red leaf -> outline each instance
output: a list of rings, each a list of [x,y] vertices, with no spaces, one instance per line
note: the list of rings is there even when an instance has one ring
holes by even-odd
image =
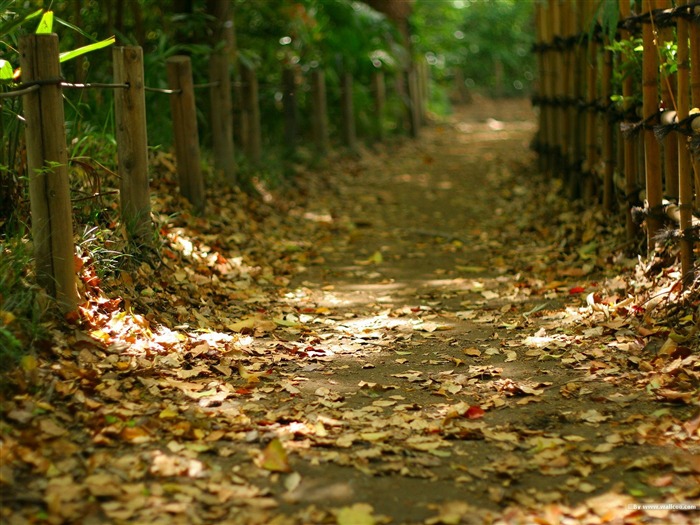
[[[464,415],[469,419],[475,419],[483,417],[485,413],[485,411],[478,406],[470,406],[467,410]]]
[[[586,289],[584,288],[586,287],[577,286],[576,287],[572,287],[569,291],[569,294],[574,295],[572,294],[577,294],[584,293]]]

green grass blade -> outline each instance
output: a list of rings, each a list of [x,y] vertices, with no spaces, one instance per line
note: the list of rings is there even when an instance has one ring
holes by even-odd
[[[43,15],[36,30],[36,34],[51,34],[53,30],[53,21],[54,17],[53,15],[53,11],[46,11]]]
[[[61,63],[87,53],[109,46],[115,43],[115,36],[110,37],[110,38],[69,51],[61,53],[59,56],[59,60]]]

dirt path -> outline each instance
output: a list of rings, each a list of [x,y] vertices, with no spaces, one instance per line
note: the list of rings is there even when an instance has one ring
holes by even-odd
[[[304,175],[306,200],[262,206],[253,220],[229,202],[205,220],[168,224],[164,264],[154,271],[145,264],[117,284],[131,301],[123,311],[104,301],[95,308],[93,326],[56,338],[53,360],[38,366],[43,386],[7,401],[3,414],[4,442],[0,481],[7,489],[1,516],[9,523],[130,523],[331,524],[700,523],[700,512],[680,509],[634,510],[632,503],[699,504],[700,422],[691,398],[677,404],[659,403],[661,386],[667,399],[697,379],[699,364],[677,347],[664,353],[665,331],[641,337],[630,329],[630,318],[600,299],[604,291],[615,290],[615,275],[603,275],[594,249],[608,242],[592,221],[559,211],[532,167],[533,114],[525,101],[479,101],[446,123],[427,127],[421,140],[387,148],[353,162],[335,159],[324,176]],[[568,246],[567,232],[581,228],[585,248]]]

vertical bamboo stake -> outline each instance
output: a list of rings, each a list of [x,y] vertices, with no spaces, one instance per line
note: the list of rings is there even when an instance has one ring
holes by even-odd
[[[285,130],[285,145],[290,150],[294,150],[297,144],[298,134],[298,117],[295,72],[292,66],[284,66],[282,73],[283,103]]]
[[[546,135],[546,124],[547,96],[546,92],[544,47],[543,10],[543,4],[538,1],[535,5],[535,19],[537,55],[538,79],[536,86],[536,96],[539,101],[538,122],[538,129],[536,137],[536,143],[537,147],[539,168],[540,172],[545,172],[547,168],[546,155],[547,148]]]
[[[604,163],[603,186],[603,209],[607,212],[612,212],[614,205],[614,172],[615,164],[613,123],[609,112],[604,118],[603,141],[603,157]],[[609,49],[605,49],[604,53],[602,86],[601,93],[603,103],[607,108],[611,103],[613,63],[613,54]],[[609,39],[605,36],[605,47],[609,46]]]
[[[690,46],[689,51],[692,67],[690,71],[691,105],[694,108],[700,108],[700,21],[696,19],[690,23],[689,34],[690,32]],[[693,160],[695,188],[695,199],[694,208],[700,212],[700,158],[695,157]],[[695,13],[697,14],[699,8],[695,7]]]
[[[349,148],[355,150],[357,141],[356,136],[354,111],[353,96],[353,75],[346,71],[341,74],[341,103],[342,125],[342,136],[344,144]]]
[[[322,155],[326,155],[329,148],[329,140],[326,87],[324,70],[314,69],[311,74],[311,83],[313,114],[313,126],[314,138],[318,152]]]
[[[205,205],[205,195],[204,184],[201,170],[199,138],[196,119],[196,109],[190,57],[177,55],[169,58],[166,63],[169,88],[177,92],[170,97],[171,110],[173,118],[174,137],[177,162],[177,169],[181,193],[193,206],[195,213],[203,213]]]
[[[648,204],[647,231],[648,253],[653,254],[655,250],[655,238],[662,225],[660,218],[662,210],[662,172],[660,156],[660,146],[651,129],[644,129],[646,195]],[[658,57],[655,40],[654,27],[651,23],[644,23],[643,28],[643,69],[642,76],[643,98],[643,118],[653,120],[658,111],[658,82],[659,70]],[[644,4],[648,12],[654,11],[655,5],[654,0],[646,0]]]
[[[678,137],[676,133],[670,133],[663,139],[663,151],[665,182],[664,194],[676,200],[679,194],[678,181]],[[665,110],[677,110],[673,92],[676,81],[676,74],[669,75],[661,74],[661,98]],[[665,42],[669,42],[674,40],[673,27],[665,27],[659,30],[659,45],[664,45]],[[657,0],[657,8],[666,9],[672,7],[669,0]]]
[[[37,278],[40,285],[46,287],[57,301],[61,310],[66,313],[76,309],[79,300],[76,284],[72,215],[68,174],[68,159],[65,130],[65,122],[59,66],[58,37],[54,34],[31,34],[20,39],[20,63],[24,82],[41,81],[56,81],[43,85],[37,90],[24,96],[23,103],[24,110],[31,216]]]
[[[233,113],[230,62],[230,57],[234,46],[233,21],[230,15],[230,0],[210,0],[211,8],[215,18],[212,23],[213,45],[214,50],[210,57],[209,66],[209,76],[212,86],[210,92],[210,120],[213,143],[214,164],[215,170],[222,174],[226,184],[233,186],[236,182],[236,165],[234,153],[233,128]]]
[[[563,132],[565,124],[565,110],[558,104],[555,108],[555,143],[556,147],[555,156],[555,165],[560,174],[566,174],[564,163],[566,148],[566,140],[565,133]],[[560,49],[555,50],[554,62],[555,98],[560,101],[565,99],[565,79],[564,52]],[[562,31],[561,0],[554,0],[551,2],[552,10],[552,37],[562,37]]]
[[[570,67],[570,90],[572,101],[570,110],[571,120],[569,124],[571,141],[571,158],[578,177],[582,178],[581,170],[583,158],[584,146],[583,142],[585,125],[584,115],[579,104],[584,97],[585,92],[585,75],[586,49],[579,38],[572,51],[572,63]],[[586,28],[586,15],[585,4],[575,3],[572,7],[572,35],[581,35]]]
[[[587,186],[592,185],[595,174],[598,161],[598,131],[597,127],[598,119],[597,107],[598,97],[598,55],[599,47],[595,35],[592,35],[588,42],[587,65],[587,73],[586,78],[587,90],[586,97],[588,109],[586,116],[586,161],[585,165],[586,181]],[[589,20],[589,24],[593,24],[593,18],[596,8],[593,2],[587,1],[587,17]],[[592,193],[592,189],[585,192]]]
[[[258,83],[256,69],[241,63],[241,75],[243,86],[242,91],[246,113],[246,117],[247,123],[245,131],[245,151],[247,156],[251,163],[256,164],[260,163],[262,149],[261,144],[261,126],[258,87]]]
[[[632,219],[631,211],[638,185],[637,154],[637,141],[636,137],[631,137],[623,141],[624,155],[624,167],[625,189],[627,208],[625,213],[626,217],[626,231],[628,240],[634,239],[639,229]],[[622,82],[623,108],[626,114],[633,108],[632,97],[634,93],[634,80],[632,75],[628,74]],[[625,19],[630,16],[631,12],[630,4],[629,0],[620,0],[620,7],[621,17]],[[626,29],[621,29],[621,38],[628,41],[632,36],[630,31]],[[622,56],[623,62],[629,62],[633,58],[629,56]]]
[[[679,208],[680,216],[680,229],[683,234],[680,244],[681,271],[683,284],[687,287],[692,283],[694,277],[693,262],[693,240],[687,235],[692,225],[693,191],[691,173],[691,161],[685,136],[677,141],[678,151]],[[685,18],[679,17],[677,21],[677,59],[678,63],[677,84],[677,114],[679,122],[688,117],[690,108],[689,91],[689,75],[690,65],[689,60],[688,37],[689,33],[688,22]],[[681,5],[687,4],[687,0],[681,0]],[[696,68],[699,64],[693,64]]]
[[[120,198],[121,216],[130,238],[141,243],[149,243],[151,230],[147,135],[143,59],[142,47],[130,46],[128,47],[114,47],[113,52],[113,68],[115,84],[128,84],[129,88],[115,91],[115,121],[118,159],[118,172],[120,180]]]
[[[381,142],[384,140],[384,110],[386,98],[386,93],[384,77],[384,73],[379,69],[375,69],[372,74],[372,91],[374,99],[375,125],[375,131],[377,140]]]
[[[560,35],[565,43],[564,49],[560,50],[561,56],[561,69],[559,73],[561,77],[561,118],[561,144],[563,169],[570,188],[570,194],[574,197],[578,192],[572,188],[579,188],[579,180],[574,168],[572,143],[571,138],[571,122],[573,118],[572,112],[574,108],[571,103],[573,87],[573,48],[570,43],[569,37],[573,32],[573,20],[572,3],[568,2],[560,3],[561,28]]]

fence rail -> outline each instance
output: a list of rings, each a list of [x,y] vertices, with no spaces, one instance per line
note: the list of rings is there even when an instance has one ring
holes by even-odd
[[[537,41],[534,47],[539,63],[539,89],[532,102],[540,108],[539,129],[534,145],[539,154],[541,169],[552,176],[563,177],[571,198],[581,198],[590,204],[597,200],[608,213],[623,206],[628,236],[632,239],[638,234],[634,211],[645,220],[648,255],[654,254],[659,247],[659,234],[669,221],[676,222],[676,235],[680,240],[683,281],[690,284],[696,274],[695,262],[700,228],[692,212],[700,210],[700,115],[690,109],[700,107],[700,1],[680,0],[674,8],[669,0],[643,0],[643,12],[631,13],[629,0],[619,1],[619,20],[615,25],[599,17],[599,2],[588,0],[574,3],[564,0],[548,0],[536,6]],[[677,71],[662,71],[661,49],[664,42],[672,42],[677,48]],[[638,67],[635,47],[641,38],[643,63]],[[624,74],[619,81],[615,81],[615,72]]]

